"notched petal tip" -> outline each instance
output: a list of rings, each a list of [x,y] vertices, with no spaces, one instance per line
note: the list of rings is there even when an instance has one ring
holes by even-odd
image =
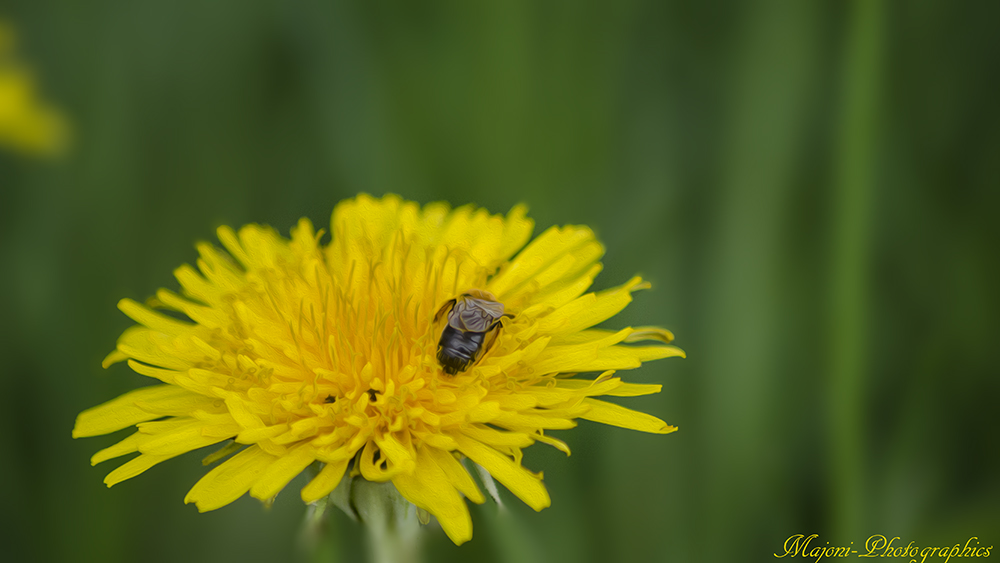
[[[107,355],[102,361],[102,368],[106,369],[112,365],[129,359],[129,356],[122,352],[116,349]]]
[[[618,288],[613,288],[613,290],[624,289],[630,292],[634,292],[651,288],[652,287],[651,283],[645,280],[641,276],[635,275],[624,284]]]
[[[202,465],[207,466],[212,465],[220,460],[241,449],[243,445],[231,440],[218,450],[208,455],[202,459]]]
[[[633,327],[631,334],[624,339],[624,342],[629,343],[654,340],[668,344],[674,340],[674,336],[672,332],[664,328],[652,326]]]
[[[672,432],[678,429],[658,418],[648,414],[623,407],[619,405],[591,398],[586,398],[582,401],[592,408],[580,417],[582,418],[604,424],[655,434],[664,434]]]
[[[512,207],[508,213],[509,216],[515,216],[526,215],[529,209],[529,205],[525,202],[519,202]]]
[[[222,507],[220,506],[209,506],[205,500],[205,499],[195,497],[190,493],[184,497],[184,504],[194,504],[197,509],[199,513],[203,513],[208,512]]]
[[[72,439],[87,437],[99,435],[88,431],[87,427],[88,423],[88,417],[84,416],[92,409],[88,409],[78,414],[74,422],[74,426],[71,432]]]
[[[647,433],[654,434],[669,434],[678,431],[679,427],[664,423],[664,427],[657,429],[643,430]]]

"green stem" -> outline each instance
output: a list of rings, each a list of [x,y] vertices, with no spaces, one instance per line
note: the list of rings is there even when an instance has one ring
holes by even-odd
[[[419,563],[421,559],[421,528],[416,507],[400,495],[391,483],[375,483],[359,478],[353,482],[351,496],[354,506],[366,532],[372,563]]]
[[[496,505],[496,512],[491,514],[490,510],[483,511],[487,516],[498,540],[495,547],[499,560],[506,563],[536,563],[542,559],[531,536],[509,512],[501,499],[495,482],[491,474],[480,465],[472,463],[487,493]]]
[[[856,537],[860,533],[864,494],[863,438],[864,372],[866,357],[866,316],[869,308],[867,291],[874,170],[875,131],[879,85],[883,7],[881,0],[855,0],[846,50],[841,127],[837,155],[834,199],[831,313],[831,407],[830,412],[832,476],[831,498],[832,526],[835,535],[845,540]]]
[[[308,506],[306,512],[300,537],[300,543],[302,550],[305,555],[304,560],[319,563],[335,563],[341,559],[338,549],[340,545],[340,540],[337,528],[329,523],[328,510],[332,506],[325,497],[318,502]]]

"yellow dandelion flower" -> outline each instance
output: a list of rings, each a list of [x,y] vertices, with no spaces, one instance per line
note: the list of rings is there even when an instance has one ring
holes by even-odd
[[[307,504],[329,495],[350,467],[370,482],[392,482],[403,497],[437,517],[446,534],[458,545],[473,536],[466,498],[479,504],[485,499],[461,460],[474,461],[536,511],[551,504],[540,475],[521,466],[523,448],[540,441],[569,453],[567,445],[547,431],[574,427],[578,418],[657,434],[677,430],[657,418],[594,398],[603,395],[627,397],[659,392],[661,385],[625,383],[613,374],[650,360],[683,355],[667,330],[648,326],[614,331],[590,328],[620,312],[645,285],[639,278],[599,293],[585,293],[599,270],[603,248],[588,227],[550,228],[517,253],[529,239],[534,225],[520,205],[504,217],[468,206],[451,210],[443,203],[420,206],[391,195],[378,199],[365,195],[339,203],[332,216],[332,241],[325,246],[309,221],[302,218],[287,241],[267,226],[219,227],[218,236],[228,253],[206,243],[198,244],[197,269],[185,264],[175,271],[182,295],[161,288],[147,306],[125,298],[118,307],[139,324],[125,331],[103,365],[127,360],[134,371],[161,381],[79,414],[72,436],[94,436],[136,425],[136,433],[92,456],[92,464],[136,452],[140,454],[106,475],[109,487],[184,452],[233,439],[213,460],[243,449],[198,480],[185,499],[203,511],[219,508],[246,494],[268,502],[309,465],[319,461],[323,468],[300,492]],[[463,344],[471,360],[446,374],[441,360],[461,353]],[[477,304],[492,310],[485,326],[472,322]],[[191,320],[180,320],[157,309],[180,312]],[[628,345],[643,340],[660,340],[656,345]],[[582,372],[600,373],[593,379],[577,377]]]
[[[31,73],[22,65],[16,61],[13,55],[15,43],[13,29],[0,20],[0,146],[5,146],[23,153],[36,154],[54,154],[63,149],[66,141],[66,126],[62,117],[57,111],[40,101]]]

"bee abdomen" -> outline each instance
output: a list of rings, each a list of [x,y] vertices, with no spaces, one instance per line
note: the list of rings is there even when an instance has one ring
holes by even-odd
[[[448,325],[442,333],[439,343],[437,358],[446,374],[453,375],[465,371],[474,363],[481,349],[486,333],[480,332],[459,331]]]

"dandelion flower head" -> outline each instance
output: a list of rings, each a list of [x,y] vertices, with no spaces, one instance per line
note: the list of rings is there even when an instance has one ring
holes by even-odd
[[[40,100],[33,77],[29,70],[14,57],[15,35],[12,27],[0,20],[0,145],[26,154],[51,154],[59,152],[64,146],[66,139],[66,127],[62,116],[55,110]]]
[[[659,392],[661,385],[625,383],[615,373],[655,359],[682,355],[668,331],[651,326],[614,331],[591,328],[621,311],[646,284],[638,277],[610,290],[588,294],[604,250],[588,227],[550,227],[528,244],[534,225],[519,205],[504,217],[469,206],[453,209],[439,202],[422,207],[392,195],[379,199],[363,195],[340,203],[333,212],[329,245],[307,219],[301,219],[287,240],[266,226],[220,227],[217,234],[225,251],[205,242],[198,245],[197,268],[185,264],[175,271],[181,293],[161,289],[145,304],[123,298],[118,308],[138,323],[123,333],[104,366],[125,360],[134,371],[159,381],[79,414],[73,437],[96,436],[135,426],[134,434],[92,456],[92,464],[139,452],[105,477],[109,487],[188,451],[231,440],[214,458],[229,456],[197,482],[184,499],[204,511],[220,508],[247,493],[269,503],[291,480],[315,462],[322,467],[300,492],[307,504],[327,496],[350,470],[373,482],[391,481],[402,496],[435,516],[455,544],[472,538],[472,524],[465,498],[480,504],[485,499],[462,460],[478,464],[536,511],[551,504],[540,476],[522,466],[522,449],[539,441],[569,453],[569,447],[549,431],[572,428],[580,418],[651,433],[667,433],[677,429],[654,417],[594,398],[603,395],[627,397]],[[444,372],[436,354],[447,318],[438,314],[449,301],[471,290],[492,295],[507,311],[472,367],[453,375]]]

